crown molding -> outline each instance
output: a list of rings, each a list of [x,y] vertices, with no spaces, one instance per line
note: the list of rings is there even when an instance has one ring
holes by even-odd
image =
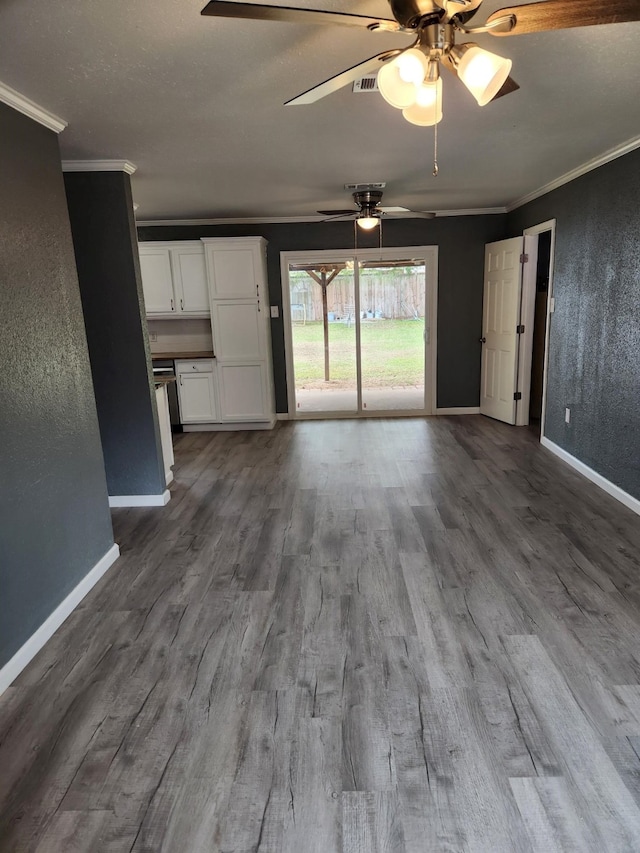
[[[128,160],[62,160],[62,168],[64,172],[71,172],[88,171],[93,172],[116,171],[123,171],[130,176],[136,171],[137,167]]]
[[[507,212],[507,208],[503,206],[501,207],[479,208],[455,210],[456,209],[436,211],[437,218],[461,216],[467,216],[490,215],[503,214]]]
[[[574,180],[579,177],[635,150],[640,148],[640,135],[607,151],[595,158],[568,172],[536,190],[515,200],[507,205],[506,211],[510,212]]]
[[[292,216],[288,217],[262,217],[240,218],[184,219],[141,220],[136,223],[138,227],[171,226],[185,226],[218,225],[222,226],[237,225],[289,224],[294,223],[316,223],[325,222],[328,217],[320,216]],[[437,218],[453,216],[466,216],[492,214],[502,214],[507,212],[506,207],[487,208],[435,211]],[[406,220],[412,217],[405,216],[396,218]],[[385,217],[386,222],[395,217]]]
[[[0,81],[0,102],[4,103],[56,133],[60,133],[67,127],[68,123],[62,119],[45,109]]]

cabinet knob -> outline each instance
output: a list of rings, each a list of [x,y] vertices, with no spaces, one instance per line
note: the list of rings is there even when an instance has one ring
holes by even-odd
[[[171,311],[174,311],[174,302],[173,297],[170,301],[171,307]]]

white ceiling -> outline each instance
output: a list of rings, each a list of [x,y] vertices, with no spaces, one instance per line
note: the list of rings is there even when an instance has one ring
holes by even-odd
[[[411,126],[376,93],[353,94],[350,86],[311,106],[284,107],[282,103],[323,80],[388,47],[403,46],[412,40],[408,35],[373,33],[345,27],[307,26],[201,17],[202,0],[0,0],[0,80],[70,123],[60,137],[62,159],[127,159],[139,167],[132,180],[140,220],[172,219],[312,216],[318,208],[349,207],[350,197],[342,188],[346,182],[387,181],[384,203],[428,211],[503,207],[640,134],[640,100],[636,91],[640,74],[640,23],[592,27],[507,38],[476,36],[478,43],[513,60],[512,74],[522,89],[482,108],[452,75],[444,76],[444,118],[438,128],[440,177],[432,178],[433,129]],[[286,0],[280,4],[391,17],[386,0]],[[505,2],[485,0],[472,23],[478,24]]]

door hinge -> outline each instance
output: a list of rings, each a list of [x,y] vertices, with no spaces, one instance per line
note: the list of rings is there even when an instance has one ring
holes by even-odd
[[[521,400],[522,398],[522,393],[518,391],[514,393],[514,400],[517,401]]]
[[[519,324],[516,328],[517,335],[518,334],[523,334],[525,331],[525,327],[523,324]]]
[[[520,263],[523,264],[529,261],[529,255],[526,253],[522,253],[520,256]]]

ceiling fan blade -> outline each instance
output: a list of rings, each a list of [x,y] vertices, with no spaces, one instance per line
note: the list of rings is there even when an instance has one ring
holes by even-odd
[[[383,62],[402,52],[401,50],[392,50],[378,54],[330,78],[286,102],[285,105],[300,105],[313,103],[362,77],[377,71]]]
[[[590,0],[545,0],[538,2],[504,8],[497,11],[490,15],[486,23],[488,25],[502,18],[508,19],[512,16],[515,20],[511,28],[503,27],[488,30],[494,36],[507,36],[576,27],[628,22],[640,20],[640,4],[635,0]]]
[[[378,206],[377,210],[387,214],[396,213],[409,212],[409,209],[404,207],[394,206]]]
[[[436,217],[436,212],[416,211],[403,209],[401,210],[390,214],[388,211],[383,211],[383,214],[392,218],[417,218],[432,219]]]
[[[360,214],[356,211],[351,211],[348,213],[342,213],[342,214],[329,217],[323,220],[323,222],[327,222],[343,220],[356,219]]]
[[[342,209],[340,210],[318,210],[317,213],[321,215],[328,216],[339,216],[354,215],[359,211],[352,209]]]
[[[306,24],[330,24],[363,27],[374,30],[395,31],[400,30],[400,26],[396,21],[359,15],[282,6],[261,5],[252,3],[232,2],[225,0],[211,0],[202,11],[201,15],[208,16],[273,21]]]

